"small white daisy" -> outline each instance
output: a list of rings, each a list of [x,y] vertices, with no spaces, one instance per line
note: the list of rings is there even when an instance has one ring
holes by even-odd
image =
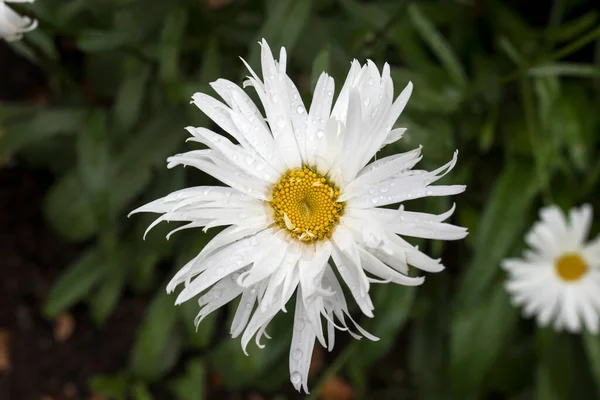
[[[597,333],[599,326],[600,300],[600,237],[590,242],[586,243],[592,219],[592,209],[588,204],[570,210],[568,220],[562,211],[555,205],[540,210],[541,221],[536,223],[526,237],[526,243],[533,249],[524,251],[524,259],[510,259],[502,261],[502,266],[507,270],[509,275],[506,287],[511,295],[514,305],[524,305],[523,314],[528,317],[535,315],[539,326],[546,326],[553,322],[554,328],[559,331],[565,329],[571,332],[580,332],[584,325],[590,332]]]
[[[21,39],[23,33],[30,31],[36,28],[38,24],[37,20],[33,20],[26,16],[21,16],[5,3],[32,3],[36,0],[0,0],[0,39],[4,39],[7,41],[13,41]]]
[[[266,119],[241,87],[222,78],[212,83],[213,89],[224,99],[223,103],[203,93],[195,93],[193,102],[236,141],[205,128],[187,127],[192,139],[209,147],[170,157],[167,166],[191,165],[217,178],[230,187],[194,187],[180,190],[134,211],[163,213],[148,229],[162,221],[185,221],[190,223],[174,230],[196,227],[230,226],[215,236],[198,255],[180,270],[166,288],[170,292],[183,282],[184,286],[176,301],[177,305],[201,294],[197,324],[210,313],[241,295],[241,299],[231,327],[232,337],[241,335],[243,349],[254,336],[258,345],[269,323],[296,292],[295,320],[289,360],[291,381],[296,389],[308,391],[307,378],[315,340],[332,350],[335,328],[346,330],[354,337],[376,339],[356,324],[350,315],[339,280],[343,280],[363,313],[372,318],[374,309],[369,293],[371,282],[392,282],[404,285],[420,285],[425,278],[408,276],[409,264],[427,272],[439,272],[444,268],[439,260],[431,259],[398,235],[447,240],[460,239],[466,235],[466,229],[441,222],[452,215],[454,207],[440,216],[380,207],[428,196],[445,196],[464,192],[465,185],[430,186],[454,167],[457,155],[447,164],[431,172],[411,169],[421,160],[421,148],[368,163],[382,147],[399,139],[406,129],[392,127],[407,103],[413,85],[409,84],[394,102],[389,65],[385,65],[381,74],[370,60],[363,67],[355,60],[334,105],[334,80],[324,72],[318,80],[310,109],[306,109],[296,87],[286,73],[286,51],[281,49],[279,60],[275,60],[267,43],[262,40],[262,79],[248,66],[250,76],[243,86],[252,86],[261,100]],[[323,330],[323,322],[327,329],[327,342]]]

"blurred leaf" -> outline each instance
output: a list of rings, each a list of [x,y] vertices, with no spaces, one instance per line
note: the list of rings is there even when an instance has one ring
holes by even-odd
[[[314,61],[312,66],[311,79],[311,91],[313,93],[319,78],[323,72],[329,72],[329,63],[330,53],[329,48],[325,47],[318,54]]]
[[[0,155],[5,155],[16,152],[35,141],[39,141],[59,134],[68,133],[73,133],[79,130],[87,113],[83,108],[29,108],[33,115],[23,118],[19,118],[13,121],[10,119],[11,115],[9,110],[2,112],[2,116],[9,121],[4,126],[4,131],[0,138]],[[16,115],[23,114],[23,110],[17,110]]]
[[[239,389],[249,385],[256,380],[262,372],[266,371],[266,357],[269,349],[259,349],[252,340],[248,346],[248,357],[244,354],[241,348],[239,340],[227,338],[219,346],[211,355],[211,361],[213,366],[218,373],[224,384],[228,389]]]
[[[479,398],[477,395],[487,374],[497,358],[507,345],[508,339],[518,320],[518,310],[511,305],[507,294],[501,285],[496,285],[488,296],[471,308],[454,313],[451,326],[450,372],[454,398]]]
[[[583,341],[590,368],[596,384],[598,390],[600,393],[600,336],[596,334],[591,333],[586,330],[583,334]]]
[[[568,42],[575,39],[582,34],[597,25],[598,19],[598,12],[594,10],[572,20],[566,22],[559,26],[548,29],[544,32],[547,38],[558,41]]]
[[[206,374],[205,367],[202,358],[194,358],[187,363],[186,370],[184,374],[169,383],[170,390],[173,395],[175,400],[202,400],[206,398],[205,378]]]
[[[88,197],[99,225],[101,226],[107,223],[110,216],[110,211],[109,186],[113,168],[111,164],[110,155],[111,151],[106,116],[103,111],[94,111],[88,117],[78,135],[77,142],[78,170],[85,189],[85,193]]]
[[[128,378],[123,374],[117,374],[115,375],[96,375],[91,378],[89,383],[90,389],[93,394],[105,396],[107,398],[113,400],[125,400],[128,387]]]
[[[44,209],[45,215],[52,228],[65,238],[73,241],[84,240],[94,234],[98,228],[97,221],[85,192],[83,183],[80,176],[76,172],[72,171],[59,179],[50,190],[44,202]]]
[[[456,307],[469,306],[475,306],[489,289],[494,277],[500,272],[499,263],[507,255],[514,243],[520,240],[520,236],[526,225],[528,216],[531,210],[531,202],[540,189],[540,183],[536,175],[531,173],[532,167],[526,164],[512,162],[506,166],[500,176],[493,185],[494,189],[490,196],[475,232],[473,257],[463,276],[455,301]]]
[[[133,400],[152,400],[152,396],[149,389],[148,388],[145,383],[136,383],[132,388],[131,392],[131,396]]]
[[[125,75],[118,92],[116,96],[116,102],[114,108],[114,114],[115,124],[118,129],[126,133],[134,126],[138,119],[145,96],[145,91],[146,85],[150,76],[150,66],[143,64],[136,60],[132,60],[127,64],[128,70]]]
[[[268,42],[273,52],[275,57],[277,57],[279,46],[285,46],[288,54],[292,53],[294,45],[298,37],[310,16],[310,11],[313,4],[313,0],[280,0],[275,3],[274,7],[268,9],[269,12],[266,20],[262,26],[257,39],[265,38]],[[260,46],[252,46],[250,54],[247,60],[250,66],[254,66],[258,64],[260,59]]]
[[[158,295],[151,301],[146,315],[138,332],[136,341],[133,348],[130,361],[130,370],[137,377],[150,381],[158,379],[173,367],[179,356],[181,348],[181,339],[176,328],[176,322],[177,314],[174,309],[174,299],[161,289]]]
[[[57,62],[59,58],[57,49],[52,39],[44,30],[40,29],[36,29],[26,34],[26,41],[31,43],[45,55],[49,59]]]
[[[577,383],[572,380],[573,375],[569,372],[573,370],[573,362],[571,344],[568,337],[555,333],[551,328],[539,329],[537,337],[540,350],[540,359],[537,365],[536,396],[536,400],[567,400],[572,398],[570,395],[572,386]]]
[[[106,274],[104,259],[97,248],[90,248],[63,272],[56,282],[55,282],[45,303],[43,311],[44,315],[48,318],[53,318],[61,312],[89,294],[89,292]]]
[[[437,56],[457,85],[463,87],[466,83],[466,75],[460,63],[451,46],[437,30],[429,20],[420,10],[419,6],[413,2],[408,7],[408,14],[412,22],[423,38],[429,45],[431,49]]]
[[[106,271],[106,277],[98,289],[90,298],[90,310],[93,320],[98,324],[104,323],[118,303],[124,289],[127,274],[134,258],[132,253],[132,249],[127,243],[123,243],[115,250],[105,253],[107,258],[104,267]]]
[[[77,45],[82,51],[91,53],[96,52],[103,52],[117,49],[126,43],[127,37],[122,32],[114,31],[93,30],[89,29],[81,32],[77,39]]]
[[[180,8],[174,8],[169,14],[166,19],[162,33],[160,45],[159,64],[159,68],[161,80],[167,84],[172,85],[180,79],[180,72],[179,59],[182,43],[183,33],[187,23],[187,14],[185,10]]]
[[[600,77],[600,67],[594,65],[560,62],[556,62],[530,68],[528,72],[530,76],[551,76],[560,75],[583,78],[596,78]]]
[[[386,284],[375,289],[373,299],[377,317],[372,319],[362,319],[361,326],[375,336],[379,337],[379,341],[373,342],[366,340],[361,340],[355,344],[355,353],[361,356],[350,358],[348,365],[354,380],[362,380],[360,387],[366,388],[366,374],[371,366],[388,352],[405,322],[411,309],[417,289],[398,285]]]

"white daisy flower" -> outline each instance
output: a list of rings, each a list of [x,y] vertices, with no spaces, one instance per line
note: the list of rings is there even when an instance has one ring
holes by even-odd
[[[21,39],[23,33],[30,31],[36,28],[38,24],[37,20],[33,20],[26,16],[21,16],[5,3],[33,3],[35,0],[0,0],[0,39],[4,39],[7,41],[13,41]]]
[[[570,210],[568,220],[562,211],[555,205],[540,210],[541,221],[536,223],[526,237],[526,243],[533,249],[525,251],[523,259],[510,259],[502,261],[502,266],[507,270],[509,275],[506,287],[512,298],[514,305],[524,305],[523,314],[528,317],[535,315],[539,326],[547,326],[552,322],[556,330],[565,330],[578,333],[585,326],[589,332],[597,333],[599,326],[600,300],[600,237],[590,242],[586,242],[592,220],[592,209],[588,204]]]
[[[174,230],[196,227],[230,226],[217,234],[199,254],[179,271],[166,288],[170,292],[183,282],[184,287],[175,302],[179,304],[201,294],[197,324],[210,313],[241,295],[241,300],[231,326],[232,337],[241,336],[243,349],[254,336],[258,345],[269,323],[296,292],[295,320],[289,360],[291,381],[296,389],[308,391],[307,378],[315,340],[332,350],[335,328],[348,331],[352,336],[377,339],[354,323],[338,279],[344,280],[362,313],[372,318],[374,308],[369,293],[371,282],[390,282],[412,286],[421,284],[425,278],[408,276],[408,264],[429,272],[439,272],[444,268],[439,260],[431,259],[398,235],[447,240],[460,239],[466,235],[466,229],[441,222],[452,215],[454,207],[444,214],[434,215],[380,207],[428,196],[454,195],[465,190],[463,185],[430,186],[454,167],[457,155],[447,164],[431,172],[411,169],[421,160],[421,148],[368,163],[382,147],[399,139],[405,128],[391,129],[407,103],[412,90],[410,82],[394,102],[389,65],[385,65],[381,74],[370,60],[363,67],[355,60],[333,108],[334,80],[324,72],[318,80],[310,109],[306,109],[296,87],[286,73],[286,52],[282,47],[278,62],[274,59],[268,44],[262,40],[262,79],[247,65],[251,75],[243,86],[253,86],[262,103],[266,119],[243,89],[228,80],[220,79],[210,84],[226,103],[202,93],[195,93],[192,102],[236,141],[205,128],[187,127],[192,139],[209,147],[168,158],[168,168],[180,165],[193,166],[217,178],[230,187],[195,187],[179,190],[134,211],[163,213],[148,229],[162,221],[185,221],[189,223]],[[327,342],[323,330],[323,323],[327,329]]]

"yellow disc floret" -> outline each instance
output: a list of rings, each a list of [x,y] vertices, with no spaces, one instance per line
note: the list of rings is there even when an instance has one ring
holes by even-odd
[[[571,282],[576,281],[583,277],[588,271],[588,267],[586,263],[581,256],[575,253],[566,253],[557,259],[555,263],[556,271],[559,277],[565,281]]]
[[[334,184],[308,167],[304,166],[300,169],[290,171],[282,176],[281,180],[274,186],[272,205],[275,211],[275,222],[282,228],[288,230],[293,237],[305,242],[313,242],[330,236],[343,211],[344,204],[336,201],[340,193]]]

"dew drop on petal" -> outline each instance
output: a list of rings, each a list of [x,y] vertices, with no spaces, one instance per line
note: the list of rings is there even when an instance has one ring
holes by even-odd
[[[375,85],[374,84],[374,82],[372,78],[371,77],[368,81],[368,85],[371,86]]]
[[[302,378],[301,374],[299,372],[295,372],[291,374],[290,379],[293,384],[298,384],[301,382]]]
[[[317,138],[321,139],[322,138],[324,137],[324,133],[323,130],[318,130],[316,133]]]
[[[376,197],[372,197],[371,200],[371,201],[373,204],[377,204],[379,201],[380,200]]]
[[[298,360],[302,357],[302,351],[298,349],[297,349],[293,351],[292,356],[293,359]]]
[[[433,191],[429,190],[428,191],[427,189],[426,194],[429,196],[433,195]]]
[[[294,329],[297,331],[301,331],[304,329],[305,325],[305,323],[303,319],[297,319],[294,325]]]
[[[255,160],[254,158],[250,156],[246,156],[245,159],[245,161],[247,165],[251,165],[254,164]]]
[[[296,111],[297,111],[298,114],[303,114],[305,110],[304,111],[304,107],[300,106],[298,106]]]

